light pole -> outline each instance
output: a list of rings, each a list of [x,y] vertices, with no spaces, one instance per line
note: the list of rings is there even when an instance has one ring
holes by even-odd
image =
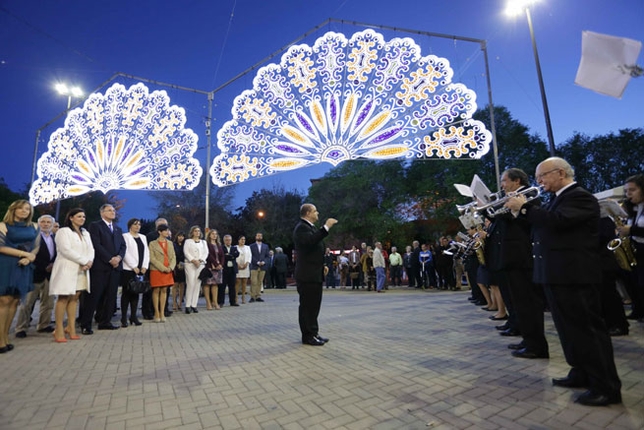
[[[543,108],[547,131],[550,156],[555,156],[555,145],[550,118],[549,110],[543,80],[539,58],[535,36],[530,11],[529,6],[537,0],[510,0],[507,5],[506,12],[507,16],[516,16],[524,10],[526,15],[530,33],[537,72]]]
[[[68,101],[66,110],[68,111],[71,107],[72,98],[81,98],[83,95],[83,91],[78,87],[69,87],[63,83],[59,83],[55,85],[56,91],[60,94],[68,97]]]

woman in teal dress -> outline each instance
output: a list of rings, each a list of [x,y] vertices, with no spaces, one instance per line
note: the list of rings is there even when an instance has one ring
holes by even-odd
[[[0,225],[0,353],[5,353],[13,349],[13,345],[9,343],[9,330],[17,309],[20,299],[33,289],[33,262],[36,258],[37,248],[36,242],[39,237],[37,225],[32,222],[33,208],[27,200],[17,200],[10,205]]]

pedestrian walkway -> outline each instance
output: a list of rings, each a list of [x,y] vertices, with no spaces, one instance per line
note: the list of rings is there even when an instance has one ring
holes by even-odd
[[[546,321],[551,360],[528,360],[511,357],[507,344],[517,339],[499,337],[488,314],[467,301],[469,292],[438,292],[399,288],[382,294],[337,289],[324,291],[320,334],[331,339],[324,347],[302,346],[297,321],[298,295],[291,289],[264,291],[265,302],[231,307],[189,315],[175,313],[166,323],[145,322],[142,326],[102,332],[63,344],[53,343],[51,334],[36,334],[32,327],[27,338],[13,340],[16,349],[0,356],[0,429],[372,429],[644,429],[644,323],[633,323],[630,336],[613,338],[617,365],[623,384],[623,405],[595,408],[576,405],[572,399],[581,391],[551,386],[550,378],[564,376],[568,369],[549,314]]]

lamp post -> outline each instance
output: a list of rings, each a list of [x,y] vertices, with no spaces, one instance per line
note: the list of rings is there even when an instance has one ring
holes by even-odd
[[[63,83],[59,83],[54,86],[56,90],[60,95],[67,96],[67,106],[65,112],[66,115],[71,107],[72,102],[72,98],[80,98],[84,95],[80,87],[74,86],[75,87],[70,87]],[[58,222],[60,214],[60,198],[56,202],[55,218]]]
[[[510,16],[516,16],[524,10],[526,15],[530,33],[537,72],[543,108],[546,125],[550,155],[555,157],[555,146],[548,105],[543,80],[539,58],[535,36],[530,11],[529,6],[537,0],[510,0],[506,9],[506,14]]]

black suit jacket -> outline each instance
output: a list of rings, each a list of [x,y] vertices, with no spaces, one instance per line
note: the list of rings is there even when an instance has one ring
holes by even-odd
[[[528,269],[533,267],[533,259],[531,237],[531,226],[527,219],[523,217],[519,217],[515,218],[511,213],[504,213],[492,218],[492,223],[488,229],[485,245],[486,266],[489,270],[498,271],[509,269]],[[531,206],[540,206],[540,201],[537,199],[529,202],[525,205]]]
[[[111,232],[108,226],[103,220],[99,220],[90,224],[89,231],[95,251],[95,257],[91,271],[111,271],[113,268],[109,262],[111,258],[117,255],[121,256],[121,262],[116,270],[122,270],[122,260],[126,250],[126,246],[121,229],[112,222],[113,232]]]
[[[42,282],[46,279],[49,279],[51,275],[51,269],[48,273],[46,269],[49,265],[53,263],[56,257],[56,246],[54,241],[53,244],[54,252],[51,256],[47,245],[42,237],[40,239],[40,246],[34,262],[35,269],[34,267],[33,282],[36,283]],[[52,235],[52,241],[54,240],[54,236]]]
[[[324,277],[324,262],[325,246],[323,240],[329,233],[324,227],[317,228],[306,221],[302,219],[298,223],[294,229],[293,236],[296,254],[295,278],[297,282],[322,282]]]
[[[239,255],[239,251],[235,246],[231,245],[229,251],[226,246],[227,245],[222,245],[222,249],[224,256],[224,260],[223,267],[226,272],[231,270],[235,272],[233,273],[238,273],[238,268],[237,264],[236,259]],[[229,267],[229,262],[232,262],[232,267]]]
[[[590,193],[575,183],[563,192],[548,205],[543,207],[524,206],[521,211],[530,223],[532,227],[534,243],[533,247],[534,261],[533,281],[537,283],[550,284],[595,284],[600,282],[601,276],[599,229],[600,211],[597,199]]]

